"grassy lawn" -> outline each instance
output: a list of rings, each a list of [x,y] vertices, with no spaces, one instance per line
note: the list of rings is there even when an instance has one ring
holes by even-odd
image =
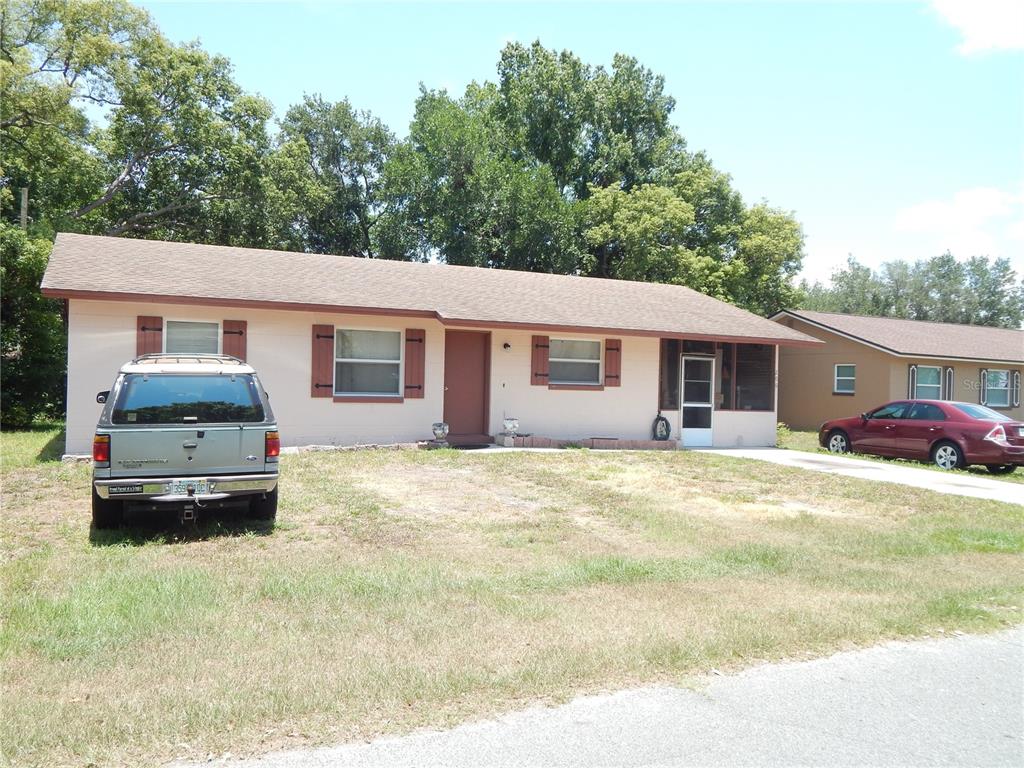
[[[1019,623],[1024,611],[1024,508],[699,453],[609,453],[575,450],[553,453],[391,452],[313,453],[284,457],[279,523],[273,530],[250,527],[235,517],[181,529],[174,520],[143,521],[121,532],[89,533],[89,467],[52,461],[55,430],[22,434],[3,434],[2,613],[0,636],[4,710],[0,725],[3,760],[18,765],[140,764],[345,740],[451,723],[540,701],[558,702],[580,693],[655,681],[684,683],[694,674],[783,658],[801,658],[892,638],[955,630],[984,631]]]
[[[816,431],[790,431],[779,435],[779,447],[802,451],[827,453],[826,449],[819,447]],[[995,480],[1018,483],[1024,483],[1024,468],[1019,468],[1016,472],[1006,475],[993,475],[982,466],[972,466],[960,471]],[[887,458],[865,454],[849,454],[853,458],[893,463],[940,472],[945,472],[932,464],[909,460]]]

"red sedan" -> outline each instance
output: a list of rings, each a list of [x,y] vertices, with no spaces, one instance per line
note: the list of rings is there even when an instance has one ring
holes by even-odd
[[[963,468],[969,465],[983,465],[994,474],[1007,474],[1024,464],[1024,424],[982,405],[966,403],[929,400],[905,400],[892,402],[859,416],[824,422],[819,431],[819,444],[834,453],[855,452],[928,461],[945,470]]]

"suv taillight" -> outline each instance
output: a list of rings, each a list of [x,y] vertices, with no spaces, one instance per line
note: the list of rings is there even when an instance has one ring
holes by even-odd
[[[110,436],[103,434],[95,434],[93,444],[93,460],[96,466],[101,467],[109,466],[110,458]]]
[[[280,441],[279,432],[275,431],[268,431],[265,435],[265,461],[269,462],[273,461],[277,461],[280,454]]]
[[[997,425],[991,429],[984,439],[995,442],[1006,442],[1007,439],[1004,427],[1001,425]]]

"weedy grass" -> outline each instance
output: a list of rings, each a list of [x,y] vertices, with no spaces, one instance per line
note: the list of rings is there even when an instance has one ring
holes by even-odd
[[[575,451],[484,455],[458,451],[313,453],[284,457],[277,526],[256,526],[237,516],[212,517],[183,528],[171,517],[133,520],[119,532],[89,530],[89,467],[52,460],[56,428],[3,436],[0,663],[3,673],[2,760],[15,765],[145,765],[230,751],[235,755],[440,726],[538,701],[559,702],[583,692],[658,681],[681,683],[692,674],[943,631],[986,631],[1022,621],[1024,589],[1024,509],[708,454]]]

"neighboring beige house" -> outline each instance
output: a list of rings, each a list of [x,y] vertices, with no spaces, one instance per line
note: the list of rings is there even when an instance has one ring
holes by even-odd
[[[464,267],[178,243],[58,234],[42,285],[44,295],[68,301],[67,453],[88,453],[99,411],[95,393],[109,388],[120,365],[142,353],[226,353],[242,358],[255,367],[270,395],[285,445],[407,442],[430,438],[432,422],[447,421],[452,443],[488,442],[503,429],[504,418],[518,418],[520,433],[561,440],[610,439],[601,446],[651,439],[652,423],[660,409],[671,425],[672,438],[684,446],[774,445],[776,432],[776,370],[779,345],[818,345],[814,338],[680,286]]]
[[[817,429],[824,421],[865,412],[889,401],[905,398],[938,399],[985,404],[1016,419],[1024,419],[1024,409],[1021,405],[1021,374],[1024,369],[1024,330],[1017,330],[788,309],[771,318],[783,326],[816,337],[826,343],[818,347],[785,348],[781,351],[779,369],[779,419],[795,429]]]

